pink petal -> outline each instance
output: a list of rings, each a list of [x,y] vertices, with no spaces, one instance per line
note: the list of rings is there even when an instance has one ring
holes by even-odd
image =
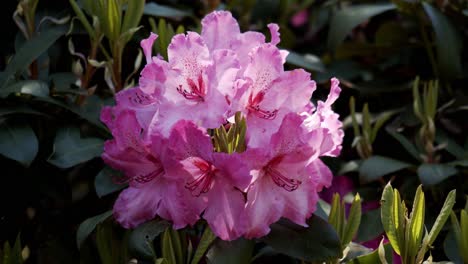
[[[171,66],[174,69],[181,70],[181,75],[185,78],[197,78],[203,67],[205,67],[211,63],[209,55],[209,51],[202,38],[196,32],[188,32],[187,35],[181,34],[175,35],[168,47],[168,59]]]
[[[240,34],[240,30],[237,21],[233,18],[231,13],[226,11],[216,11],[209,14],[203,18],[201,22],[202,26],[202,32],[201,34],[205,42],[210,50],[213,51],[217,49],[231,49],[231,42]]]
[[[151,32],[149,37],[148,38],[141,41],[140,44],[143,50],[144,54],[146,58],[146,62],[149,63],[152,61],[152,49],[154,41],[157,39],[158,35],[152,32]]]
[[[184,187],[184,182],[180,180],[176,181],[161,179],[167,182],[160,182],[158,190],[153,190],[160,192],[163,196],[158,208],[157,213],[160,217],[173,222],[173,228],[178,229],[183,228],[188,225],[192,226],[199,220],[199,216],[206,206],[205,202],[201,199],[194,199],[188,191]]]
[[[130,187],[121,192],[114,205],[113,211],[115,219],[125,228],[134,228],[140,224],[155,218],[158,206],[162,198],[160,193],[155,191],[154,189],[157,185],[156,180],[140,188]]]
[[[271,42],[269,42],[273,45],[277,45],[280,41],[279,25],[278,27],[278,25],[274,23],[271,23],[267,25],[270,31],[271,37]]]
[[[240,237],[244,232],[246,224],[246,220],[243,213],[245,204],[243,195],[240,191],[228,186],[214,186],[212,192],[211,190],[208,196],[208,205],[202,217],[206,219],[210,227],[215,234],[223,240],[234,240]]]

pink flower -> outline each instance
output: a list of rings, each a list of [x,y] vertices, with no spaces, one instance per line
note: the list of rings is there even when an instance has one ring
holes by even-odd
[[[293,15],[293,16],[290,21],[293,26],[295,27],[299,27],[307,23],[308,15],[308,14],[307,10],[302,10]]]
[[[295,113],[304,111],[315,88],[315,84],[310,78],[310,74],[301,69],[290,71],[284,71],[282,55],[276,47],[270,44],[265,44],[254,49],[249,55],[250,61],[245,70],[243,88],[238,90],[240,94],[239,98],[240,110],[246,115],[248,127],[248,143],[250,147],[258,147],[266,144],[273,133],[277,131],[284,116],[291,112]]]
[[[341,91],[339,84],[339,80],[335,78],[331,78],[331,89],[326,101],[319,101],[317,107],[310,106],[311,110],[301,113],[308,118],[305,118],[304,124],[310,132],[321,128],[325,129],[326,133],[322,142],[321,143],[321,148],[320,155],[329,156],[338,156],[341,152],[344,133],[342,127],[342,123],[339,119],[339,115],[334,112],[331,106],[337,99]]]
[[[247,191],[247,202],[246,206],[247,218],[249,222],[246,237],[251,238],[265,236],[270,230],[269,225],[284,217],[300,225],[307,226],[306,220],[315,210],[318,197],[317,193],[324,185],[328,186],[331,182],[331,172],[320,160],[311,158],[317,150],[313,149],[307,142],[314,138],[315,133],[309,133],[302,127],[303,119],[299,115],[291,113],[284,118],[280,128],[271,138],[268,148],[260,148],[248,150],[245,155],[251,163],[253,179]]]
[[[244,209],[245,200],[241,191],[247,187],[251,178],[249,171],[238,154],[214,153],[209,136],[192,123],[185,121],[180,121],[174,127],[170,136],[171,148],[175,159],[180,161],[181,166],[177,167],[172,167],[171,173],[178,175],[185,178],[185,188],[189,190],[192,195],[191,199],[196,199],[204,201],[204,209],[203,218],[206,219],[214,233],[223,240],[233,240],[243,235],[245,226]]]
[[[315,107],[309,101],[315,88],[315,82],[310,79],[310,74],[301,69],[290,71],[284,70],[287,53],[275,46],[280,42],[279,25],[269,24],[271,40],[268,44],[263,34],[249,31],[241,33],[237,22],[228,11],[216,11],[203,18],[201,34],[191,32],[174,36],[168,48],[168,61],[152,55],[152,46],[158,35],[152,34],[140,43],[147,60],[137,87],[119,92],[116,96],[116,106],[103,108],[101,118],[111,131],[114,138],[105,143],[103,159],[110,166],[123,172],[129,187],[120,194],[114,206],[114,214],[117,221],[127,228],[132,228],[157,216],[172,222],[175,229],[195,224],[200,218],[204,218],[215,234],[223,240],[233,240],[242,236],[252,238],[267,235],[271,224],[283,217],[306,227],[306,220],[314,212],[319,191],[330,185],[332,177],[330,170],[318,158],[325,155],[334,156],[339,155],[343,136],[342,125],[331,106],[339,94],[338,80],[333,79],[329,98]],[[244,151],[243,153],[222,153],[214,151]],[[240,116],[246,120],[237,124]]]
[[[234,92],[233,83],[236,77],[239,66],[236,54],[228,50],[219,50],[211,52],[204,42],[201,36],[194,32],[188,32],[187,35],[181,34],[174,36],[168,48],[168,63],[156,57],[151,58],[151,52],[148,48],[156,38],[154,34],[142,43],[148,62],[141,74],[140,83],[141,89],[157,98],[160,103],[151,125],[167,136],[172,126],[180,119],[191,120],[207,128],[217,128],[226,121],[229,108],[229,102],[226,98],[232,96]]]

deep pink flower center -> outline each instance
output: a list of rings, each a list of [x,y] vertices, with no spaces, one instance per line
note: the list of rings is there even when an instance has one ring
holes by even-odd
[[[113,177],[113,182],[117,184],[125,184],[134,181],[141,184],[149,182],[165,173],[164,169],[159,159],[156,158],[150,155],[147,155],[146,159],[151,160],[155,167],[151,172],[134,176],[129,176],[125,175],[125,176],[119,178],[115,177]]]
[[[181,84],[177,87],[177,91],[188,100],[193,101],[199,102],[203,102],[204,101],[204,97],[206,94],[206,86],[204,82],[201,72],[198,76],[197,82],[189,78],[186,79],[188,87],[190,87],[188,89],[184,89],[182,84]]]
[[[289,178],[283,175],[280,171],[276,169],[276,165],[280,162],[282,158],[280,157],[276,157],[278,158],[275,158],[271,161],[264,167],[264,171],[266,175],[270,176],[274,183],[278,186],[284,189],[289,192],[291,192],[297,189],[302,182],[300,180]]]
[[[193,165],[199,169],[199,175],[192,181],[186,183],[185,188],[189,189],[194,197],[199,197],[203,193],[207,193],[211,188],[213,184],[214,180],[214,176],[217,170],[215,166],[210,163],[203,160],[194,160]]]
[[[263,100],[265,92],[261,90],[257,95],[253,96],[253,94],[250,95],[248,104],[247,109],[252,113],[263,119],[272,120],[276,117],[278,110],[276,109],[272,111],[266,110],[260,108],[260,104]]]
[[[136,92],[129,96],[128,97],[129,102],[130,102],[134,105],[147,105],[153,103],[154,99],[149,95],[137,90]]]

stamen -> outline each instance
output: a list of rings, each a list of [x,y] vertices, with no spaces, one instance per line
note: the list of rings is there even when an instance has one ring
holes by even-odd
[[[135,92],[135,93],[128,97],[128,100],[132,103],[136,105],[140,104],[141,105],[147,105],[152,103],[152,97],[140,91]]]
[[[278,112],[278,110],[276,109],[272,111],[266,110],[260,108],[260,104],[263,100],[264,96],[264,91],[260,91],[254,98],[251,94],[249,98],[249,103],[247,107],[247,109],[259,117],[264,119],[271,120],[275,119]]]
[[[182,85],[177,86],[177,91],[183,96],[187,99],[190,100],[199,102],[203,102],[204,101],[204,97],[206,94],[206,87],[203,81],[203,78],[201,74],[198,77],[198,84],[193,81],[192,79],[188,79],[186,80],[189,87],[190,87],[190,91],[185,89],[184,89]]]
[[[200,170],[200,174],[197,178],[192,181],[186,183],[184,187],[190,190],[193,196],[198,197],[203,193],[207,193],[212,187],[213,183],[213,179],[216,169],[213,165],[205,161],[194,161],[194,165]]]
[[[289,178],[283,175],[277,170],[275,169],[271,166],[267,166],[265,169],[266,174],[268,174],[272,179],[276,185],[285,189],[286,191],[291,192],[297,189],[302,182],[298,180]]]

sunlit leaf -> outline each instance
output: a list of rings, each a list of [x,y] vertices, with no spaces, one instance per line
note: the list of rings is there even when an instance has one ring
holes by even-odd
[[[396,253],[400,254],[400,248],[396,225],[394,220],[393,213],[394,194],[392,186],[388,183],[384,189],[382,196],[381,203],[381,219],[383,227],[388,238],[392,246]]]

